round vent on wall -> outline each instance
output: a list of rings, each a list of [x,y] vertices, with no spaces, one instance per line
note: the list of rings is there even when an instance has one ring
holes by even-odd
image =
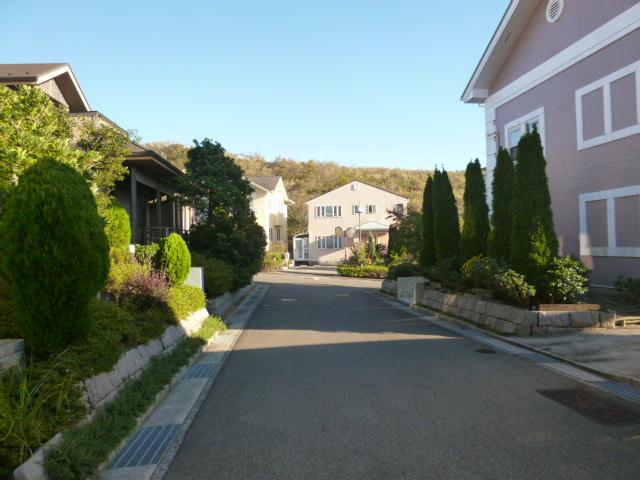
[[[549,0],[547,5],[546,12],[546,18],[549,23],[553,23],[559,18],[563,11],[564,7],[564,0]]]

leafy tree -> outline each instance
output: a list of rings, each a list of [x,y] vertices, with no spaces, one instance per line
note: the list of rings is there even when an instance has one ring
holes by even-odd
[[[87,182],[73,168],[51,159],[44,159],[30,167],[24,172],[18,185],[11,190],[0,226],[0,250],[4,273],[11,287],[13,297],[18,307],[20,325],[30,349],[38,355],[58,351],[73,340],[89,332],[91,324],[87,309],[89,302],[105,283],[109,267],[109,247],[104,231],[104,222],[98,213],[96,203]]]
[[[125,208],[113,198],[107,208],[102,209],[101,216],[106,220],[105,231],[109,244],[111,248],[128,248],[131,241],[131,229],[130,218]]]
[[[538,288],[543,286],[545,275],[553,258],[557,255],[558,243],[553,223],[553,216],[544,155],[539,133],[535,128],[523,135],[519,142],[515,168],[514,191],[512,207],[511,264],[514,269],[525,276],[526,280]]]
[[[463,226],[460,243],[461,259],[463,262],[479,255],[485,255],[487,252],[487,240],[489,233],[489,228],[488,207],[486,201],[486,193],[485,182],[479,160],[468,163],[465,176],[464,211],[463,222]]]
[[[147,147],[155,151],[179,168],[184,170],[188,161],[188,155],[189,147],[185,145],[168,141],[160,141],[156,142],[147,143]]]
[[[423,268],[432,267],[436,262],[435,244],[433,196],[434,184],[433,178],[430,174],[427,178],[423,195],[422,212],[422,237],[420,263]]]
[[[511,207],[513,196],[513,183],[514,169],[513,162],[508,150],[504,148],[500,148],[497,155],[496,165],[493,173],[492,194],[492,212],[491,221],[492,227],[488,241],[488,254],[493,257],[506,260],[510,258],[510,250],[512,223]]]
[[[460,232],[458,212],[456,202],[447,171],[445,170],[440,171],[436,169],[434,176],[434,195],[433,193],[434,230],[436,261],[438,265],[445,261],[459,256],[460,236]]]
[[[158,252],[154,258],[157,270],[164,272],[170,284],[175,286],[183,284],[188,276],[191,266],[191,256],[187,245],[181,236],[176,233],[172,233],[168,236],[163,238],[160,242]]]
[[[405,213],[399,214],[394,214],[394,220],[389,230],[388,257],[390,261],[398,261],[418,263],[418,258],[422,245],[422,213],[413,210],[409,210]]]

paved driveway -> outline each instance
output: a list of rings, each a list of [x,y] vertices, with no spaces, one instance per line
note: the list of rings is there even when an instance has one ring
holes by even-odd
[[[166,478],[177,479],[617,479],[640,478],[640,426],[603,426],[539,394],[536,390],[578,387],[578,382],[504,353],[486,354],[475,352],[483,345],[458,336],[389,305],[370,292],[379,282],[279,273],[261,277],[273,285],[227,361],[180,447]]]

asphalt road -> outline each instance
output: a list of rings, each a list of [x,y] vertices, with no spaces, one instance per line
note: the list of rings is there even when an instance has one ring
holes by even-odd
[[[488,355],[475,352],[483,346],[389,306],[369,292],[372,282],[291,274],[263,275],[262,280],[273,284],[230,356],[190,428],[167,474],[168,479],[553,479],[640,479],[640,425],[616,427],[601,425],[539,394],[536,390],[579,386],[578,382],[504,353]]]

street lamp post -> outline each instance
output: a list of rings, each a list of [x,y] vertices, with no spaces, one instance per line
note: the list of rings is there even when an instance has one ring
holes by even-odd
[[[363,242],[362,241],[361,221],[361,214],[363,213],[363,209],[360,204],[359,206],[358,204],[357,209],[359,226],[358,230],[359,236],[359,243]]]

